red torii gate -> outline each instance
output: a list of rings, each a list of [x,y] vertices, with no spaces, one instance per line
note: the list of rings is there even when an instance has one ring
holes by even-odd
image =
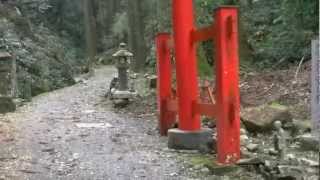
[[[161,135],[166,135],[168,130],[176,120],[176,114],[179,117],[178,124],[180,130],[188,132],[195,132],[201,130],[201,124],[200,115],[205,115],[217,119],[217,140],[218,162],[224,164],[231,164],[237,162],[240,157],[240,113],[239,82],[238,69],[239,65],[238,26],[238,11],[237,7],[231,6],[224,6],[220,7],[215,11],[214,18],[214,24],[208,27],[197,29],[194,24],[193,0],[173,0],[173,36],[167,33],[161,33],[156,37],[158,74],[158,93],[159,125]],[[196,51],[197,43],[205,40],[213,40],[215,51],[215,72],[216,76],[215,99],[215,103],[207,104],[200,102],[199,98]],[[171,56],[170,52],[172,45],[175,55],[176,65],[177,93],[177,97],[172,93]]]

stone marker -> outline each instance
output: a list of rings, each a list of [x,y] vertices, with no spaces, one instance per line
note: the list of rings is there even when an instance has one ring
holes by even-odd
[[[3,97],[13,97],[15,96],[16,86],[16,64],[14,59],[9,53],[5,52],[0,52],[0,96]]]
[[[283,129],[282,128],[282,123],[280,121],[276,121],[274,124],[275,130],[276,130],[274,134],[274,148],[277,152],[279,159],[281,160],[283,159],[285,154],[286,142],[285,133]]]
[[[312,43],[312,112],[313,130],[313,134],[318,137],[319,140],[320,136],[320,65],[319,46],[319,40],[313,40]]]
[[[14,96],[15,98],[16,92],[16,64],[15,60],[9,53],[5,52],[0,52],[0,113],[4,113],[11,112],[15,110],[15,105],[13,101]]]

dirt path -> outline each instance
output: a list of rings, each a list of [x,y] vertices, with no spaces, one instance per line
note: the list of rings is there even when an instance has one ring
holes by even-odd
[[[0,134],[0,179],[19,180],[29,179],[33,180],[60,179],[74,180],[137,179],[151,179],[155,180],[168,179],[185,179],[181,169],[173,158],[175,154],[166,149],[166,139],[159,138],[156,129],[156,122],[143,119],[136,119],[116,114],[110,108],[100,105],[107,100],[104,97],[107,85],[115,71],[110,67],[105,67],[97,70],[96,75],[87,82],[35,97],[32,102],[18,109],[16,113],[9,114],[0,117],[2,130]],[[7,126],[11,127],[8,134],[3,130]],[[100,126],[94,128],[82,127],[88,125]]]

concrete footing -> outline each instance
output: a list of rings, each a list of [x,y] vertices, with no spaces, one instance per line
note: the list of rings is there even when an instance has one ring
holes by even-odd
[[[169,137],[168,143],[168,147],[172,149],[187,150],[198,150],[202,152],[210,152],[213,148],[213,133],[211,129],[202,129],[198,131],[185,131],[178,129],[170,129],[168,132],[168,139]]]

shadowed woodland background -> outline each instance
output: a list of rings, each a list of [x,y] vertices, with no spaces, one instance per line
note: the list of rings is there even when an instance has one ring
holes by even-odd
[[[318,1],[314,0],[286,0],[282,1],[240,0],[241,1],[219,0],[214,1],[208,0],[195,0],[198,25],[206,25],[212,22],[212,14],[214,9],[219,5],[239,5],[241,14],[241,35],[242,39],[241,44],[243,54],[242,58],[243,62],[250,61],[255,65],[262,67],[271,67],[277,64],[284,66],[295,61],[299,60],[304,56],[310,57],[310,41],[317,34],[318,28]],[[170,31],[170,25],[171,11],[170,0],[157,1],[153,0],[132,0],[127,2],[126,0],[108,0],[104,1],[92,0],[93,14],[95,23],[97,27],[97,35],[98,51],[103,52],[114,47],[121,41],[129,42],[131,48],[137,56],[136,70],[142,70],[145,62],[154,62],[154,56],[152,50],[154,37],[157,32],[166,31]],[[50,3],[52,7],[47,13],[52,14],[52,19],[49,19],[49,23],[60,29],[70,34],[79,44],[83,44],[84,32],[81,19],[82,15],[82,10],[81,3],[72,1],[55,0]],[[204,44],[202,53],[208,54]]]
[[[268,1],[256,0],[241,0],[237,1],[227,0],[195,0],[198,26],[211,24],[213,11],[218,5],[236,5],[240,7],[241,17],[241,33],[242,61],[244,65],[252,64],[262,68],[271,67],[282,67],[300,60],[303,56],[310,57],[310,40],[315,37],[318,31],[318,1],[314,0],[285,0],[281,1],[273,0]],[[157,32],[165,31],[170,32],[170,27],[171,11],[170,0],[164,0],[160,1],[152,0],[109,0],[103,1],[95,0],[91,1],[93,5],[93,13],[97,28],[97,34],[98,52],[104,52],[114,47],[121,41],[129,42],[131,49],[135,52],[136,56],[135,70],[139,71],[144,68],[145,63],[154,63],[153,41],[154,37]],[[48,13],[56,14],[50,22],[68,32],[76,41],[83,42],[83,29],[79,28],[82,22],[78,24],[72,23],[74,19],[81,17],[81,5],[75,6],[76,2],[68,1],[55,0],[52,8]],[[208,45],[203,45],[199,51],[199,56],[207,59],[211,59]],[[61,17],[56,20],[56,16]]]
[[[87,52],[91,57],[96,56],[99,61],[109,63],[111,55],[120,42],[128,42],[130,49],[135,55],[133,69],[138,72],[155,67],[154,37],[157,32],[171,32],[171,9],[170,0],[94,0],[90,1],[68,0],[39,0],[35,1],[25,0],[9,0],[0,5],[0,18],[1,22],[0,29],[0,44],[2,48],[16,53],[17,58],[20,89],[25,89],[19,96],[24,97],[33,96],[40,93],[68,85],[73,83],[72,74],[85,70],[87,65],[86,54],[86,26],[91,32],[87,36],[91,37],[91,45]],[[241,22],[240,26],[241,34],[241,69],[245,71],[270,68],[285,68],[293,64],[298,64],[301,59],[310,60],[310,40],[316,37],[318,30],[318,0],[271,0],[267,1],[259,0],[241,0],[237,1],[223,0],[194,0],[198,26],[211,24],[213,11],[218,5],[236,5],[240,7]],[[200,76],[211,76],[212,55],[210,42],[202,44],[198,49]]]

